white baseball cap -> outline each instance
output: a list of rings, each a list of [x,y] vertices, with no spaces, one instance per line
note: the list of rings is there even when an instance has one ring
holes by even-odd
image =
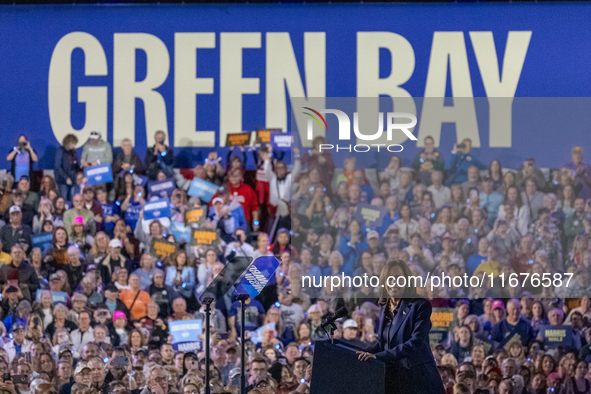
[[[355,320],[351,319],[349,319],[344,322],[343,327],[344,329],[348,328],[352,328],[357,329],[358,327],[358,326]]]
[[[90,133],[90,137],[89,138],[93,140],[99,139],[101,136],[101,135],[100,131],[96,130],[92,130]]]
[[[109,242],[109,247],[114,248],[121,248],[122,246],[122,244],[120,240],[116,238]]]
[[[212,204],[213,205],[214,205],[218,202],[222,203],[223,204],[224,204],[224,200],[221,197],[217,197],[213,199]]]
[[[20,207],[16,205],[13,205],[9,210],[9,214],[11,214],[15,212],[22,212]]]

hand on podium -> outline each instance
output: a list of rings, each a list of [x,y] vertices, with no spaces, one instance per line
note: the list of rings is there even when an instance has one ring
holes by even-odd
[[[376,359],[376,355],[371,353],[360,351],[355,352],[359,355],[358,358],[361,361],[366,361],[372,359]]]

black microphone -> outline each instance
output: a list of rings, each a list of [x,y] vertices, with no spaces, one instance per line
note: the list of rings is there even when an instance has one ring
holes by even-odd
[[[342,307],[336,311],[334,315],[327,319],[327,320],[319,327],[323,329],[330,326],[333,326],[335,321],[339,319],[348,315],[348,310],[344,307]]]

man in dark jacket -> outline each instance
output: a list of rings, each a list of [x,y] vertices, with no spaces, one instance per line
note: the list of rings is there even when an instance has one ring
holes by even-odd
[[[174,160],[174,154],[172,149],[165,144],[166,134],[160,130],[155,133],[155,145],[147,149],[145,160],[145,164],[149,180],[154,181],[157,179],[158,172],[162,171],[166,174],[168,178],[172,178],[173,174],[172,168]]]
[[[125,172],[133,171],[134,174],[143,175],[145,172],[144,164],[138,154],[133,150],[131,140],[127,138],[122,140],[121,145],[122,150],[116,156],[112,166],[113,172],[114,177],[122,171],[127,171]]]
[[[11,206],[17,206],[21,209],[22,217],[22,223],[27,226],[32,227],[34,218],[37,212],[34,206],[29,204],[25,202],[26,194],[19,190],[16,190],[12,195],[12,202]],[[4,214],[5,220],[7,223],[10,219],[10,213],[8,209]]]
[[[9,281],[14,281],[13,276],[18,281],[18,285],[23,294],[23,297],[30,301],[35,298],[36,292],[39,287],[39,283],[35,269],[25,259],[25,253],[23,247],[19,244],[15,244],[11,250],[12,263],[6,264],[0,267],[0,286],[4,287]]]
[[[3,226],[0,230],[0,239],[2,243],[2,251],[6,253],[11,253],[13,246],[18,244],[23,246],[26,250],[30,250],[32,246],[32,232],[31,227],[22,223],[23,215],[20,206],[14,205],[9,209],[8,216],[11,224]]]
[[[55,180],[58,186],[60,194],[67,201],[71,201],[72,196],[71,191],[76,182],[76,176],[81,167],[75,149],[79,139],[73,134],[67,134],[64,138],[62,145],[56,152],[54,170],[55,176]]]

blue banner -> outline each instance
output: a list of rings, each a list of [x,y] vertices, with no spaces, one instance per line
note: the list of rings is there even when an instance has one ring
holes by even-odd
[[[162,198],[170,198],[173,192],[176,188],[176,184],[173,179],[169,179],[161,182],[149,182],[148,187],[149,197],[156,196]]]
[[[291,133],[286,133],[272,132],[270,142],[271,146],[274,151],[287,150],[287,151],[291,150],[292,144],[292,140]]]
[[[91,186],[99,184],[109,183],[113,181],[113,176],[110,163],[106,165],[103,165],[85,168],[84,173],[87,180],[86,186]]]
[[[291,100],[296,97],[311,98],[308,107],[318,109],[316,98],[331,97],[482,97],[489,109],[496,110],[489,97],[588,97],[591,76],[586,70],[591,61],[590,2],[539,3],[381,4],[187,4],[147,5],[25,5],[0,8],[0,113],[5,151],[14,146],[21,132],[27,135],[40,158],[34,170],[54,168],[56,152],[64,137],[72,132],[78,136],[78,155],[93,129],[99,129],[117,152],[123,139],[129,138],[141,159],[153,144],[155,129],[167,132],[166,143],[174,149],[176,168],[191,168],[202,163],[212,149],[225,159],[228,148],[223,146],[229,133],[274,128],[289,130],[292,111]],[[571,120],[574,106],[550,106],[542,118],[532,117],[530,128],[506,133],[500,145],[490,128],[489,119],[505,119],[479,112],[470,130],[479,137],[478,153],[484,164],[498,158],[505,167],[518,168],[527,157],[536,157],[538,167],[558,167],[570,160],[570,150],[577,144],[590,153],[591,143],[584,126],[586,114],[582,111],[576,124]],[[453,123],[422,131],[441,134],[437,144],[448,158],[452,145],[463,138]],[[418,142],[406,141],[401,155],[404,167],[411,164]],[[505,107],[505,116],[519,115],[519,105]],[[254,168],[254,159],[249,154],[247,167]],[[557,129],[569,138],[556,138]],[[414,134],[421,134],[421,119]]]
[[[217,191],[218,187],[214,184],[208,182],[198,178],[194,178],[191,183],[191,185],[188,191],[188,195],[195,197],[201,197],[202,201],[210,202],[210,201]]]
[[[55,303],[59,303],[66,304],[67,302],[68,294],[65,292],[53,292],[52,290],[52,301],[55,305]],[[41,295],[44,290],[38,289],[36,293],[36,301],[39,302],[41,301]]]
[[[153,201],[147,202],[146,203],[143,208],[144,214],[144,219],[147,220],[163,218],[169,218],[171,213],[170,208],[170,203],[168,198],[164,198],[166,199],[161,199]]]
[[[184,342],[195,342],[199,340],[198,336],[202,333],[202,319],[195,319],[193,320],[183,320],[171,322],[169,324],[169,329],[170,333],[173,337],[173,344]]]
[[[279,260],[273,256],[261,256],[252,262],[238,286],[236,287],[235,294],[247,294],[252,298],[256,297],[264,288],[275,273],[280,264]]]
[[[190,242],[191,240],[191,227],[186,227],[182,224],[177,222],[172,222],[169,228],[169,233],[173,235],[175,237],[176,241],[180,243],[184,241],[186,242]]]
[[[34,235],[32,238],[33,247],[37,247],[41,249],[43,253],[44,252],[52,248],[53,233],[49,232],[45,233],[43,233],[38,235]]]
[[[172,344],[173,350],[186,353],[187,352],[197,352],[202,351],[203,347],[202,346],[202,342],[201,340],[199,341],[192,342],[174,343]]]

